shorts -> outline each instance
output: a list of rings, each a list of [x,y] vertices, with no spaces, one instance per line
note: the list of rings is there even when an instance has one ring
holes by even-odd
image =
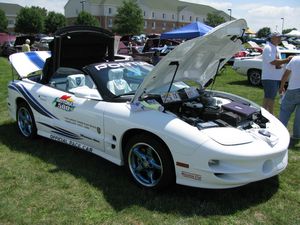
[[[281,81],[277,80],[263,80],[261,81],[263,86],[264,92],[264,98],[270,99],[274,100],[276,96],[278,91],[279,91]]]

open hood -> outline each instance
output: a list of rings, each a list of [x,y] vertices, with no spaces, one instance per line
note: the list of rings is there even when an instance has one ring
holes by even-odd
[[[144,80],[137,91],[132,101],[137,101],[141,95],[154,92],[165,86],[170,85],[176,71],[176,75],[174,81],[192,80],[198,83],[202,87],[217,74],[217,70],[219,69],[240,49],[242,42],[240,38],[247,27],[246,21],[243,19],[239,19],[222,24],[213,29],[205,35],[185,42],[178,46],[161,60]]]

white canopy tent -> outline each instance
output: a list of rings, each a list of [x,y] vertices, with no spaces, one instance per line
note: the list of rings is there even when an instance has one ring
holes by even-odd
[[[285,35],[285,36],[292,37],[300,37],[300,31],[294,30],[292,30],[292,31],[286,34]]]

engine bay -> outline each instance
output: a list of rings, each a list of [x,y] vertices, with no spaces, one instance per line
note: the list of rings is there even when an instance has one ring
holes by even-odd
[[[266,123],[269,122],[261,113],[260,108],[252,105],[247,101],[237,97],[225,93],[201,90],[194,88],[185,88],[177,91],[168,93],[167,95],[163,95],[155,99],[164,107],[164,111],[175,114],[179,118],[191,125],[196,127],[199,129],[204,129],[214,127],[234,127],[242,129],[261,128],[266,128]]]

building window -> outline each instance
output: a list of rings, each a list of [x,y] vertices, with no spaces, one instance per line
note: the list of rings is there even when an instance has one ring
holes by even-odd
[[[8,25],[14,25],[15,23],[15,21],[13,20],[8,20]]]
[[[112,8],[108,8],[108,14],[112,14]]]
[[[146,17],[146,11],[144,11],[144,17]]]
[[[182,15],[182,21],[184,21],[184,15]]]
[[[152,12],[152,18],[155,18],[155,14],[156,13]]]
[[[165,21],[163,24],[162,30],[165,30],[167,25]]]
[[[163,20],[164,19],[166,18],[166,14],[164,12],[162,15]]]
[[[147,21],[144,21],[144,29],[147,29]]]
[[[190,21],[192,21],[192,16],[190,16]]]
[[[108,27],[112,27],[113,23],[112,18],[109,18],[108,21]]]
[[[175,19],[175,15],[173,13],[172,15],[172,19],[174,20]]]
[[[152,29],[155,29],[156,27],[156,22],[152,22]]]

